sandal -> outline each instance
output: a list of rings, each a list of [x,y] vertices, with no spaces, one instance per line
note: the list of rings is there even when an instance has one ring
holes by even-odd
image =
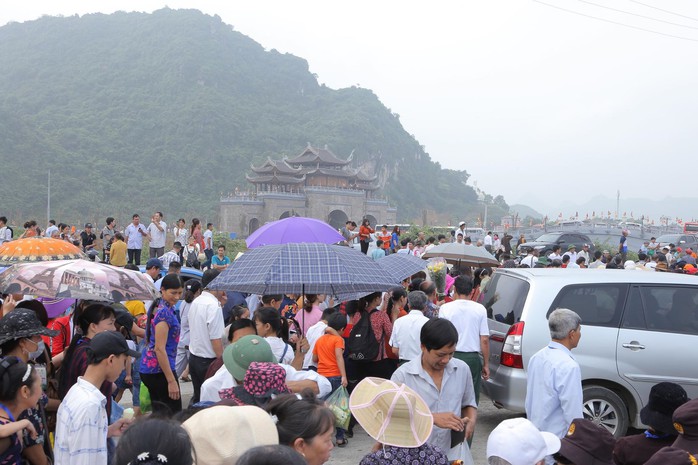
[[[341,439],[337,440],[336,445],[341,448],[346,446],[348,444],[348,440],[345,438],[343,439]]]
[[[186,382],[191,382],[191,378],[188,376],[182,376],[180,379],[181,381]]]

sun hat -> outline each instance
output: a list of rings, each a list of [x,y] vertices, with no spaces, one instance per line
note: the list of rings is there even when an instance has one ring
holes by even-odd
[[[407,448],[414,448],[423,445],[430,436],[433,426],[433,417],[425,401],[414,391],[404,384],[399,385],[392,381],[379,378],[367,377],[355,387],[350,397],[349,406],[352,413],[367,434],[380,443],[391,446]]]
[[[687,394],[683,387],[677,384],[669,382],[662,382],[652,386],[649,396],[648,403],[640,410],[640,418],[643,424],[650,426],[655,430],[667,434],[675,434],[675,431],[672,420],[672,415],[676,409],[688,401]]]
[[[698,458],[686,451],[682,449],[674,447],[664,447],[654,454],[644,465],[694,465],[698,462]]]
[[[569,250],[576,249],[576,246],[574,244],[570,244],[567,249]]]
[[[241,338],[234,343],[226,347],[222,357],[225,366],[235,380],[244,380],[245,375],[248,368],[252,362],[277,362],[269,344],[263,337],[256,335],[249,335]]]
[[[29,338],[36,335],[52,337],[59,335],[59,331],[55,330],[51,330],[43,326],[33,310],[21,308],[17,308],[12,311],[0,319],[0,344],[10,341],[25,338]]]
[[[673,425],[675,429],[679,434],[673,446],[680,448],[693,454],[698,454],[698,399],[694,399],[685,403],[676,409],[673,414]]]
[[[197,412],[181,425],[188,433],[196,453],[196,463],[210,465],[224,465],[236,463],[239,457],[249,449],[257,446],[278,444],[278,431],[270,415],[260,408],[255,406],[213,406]]]
[[[578,418],[573,420],[566,434],[561,440],[561,444],[559,453],[572,462],[576,464],[595,465],[613,465],[612,453],[615,445],[615,440],[612,434],[605,428],[596,424],[589,420]]]
[[[634,270],[636,269],[636,265],[634,261],[630,260],[626,260],[624,264],[624,269],[629,270]]]
[[[550,264],[550,260],[546,256],[543,256],[539,257],[536,263],[541,265],[546,266]]]
[[[557,436],[551,433],[539,431],[532,422],[524,418],[512,418],[501,422],[490,434],[487,441],[487,458],[495,456],[505,460],[512,465],[531,465],[538,462],[547,456],[560,451],[561,441]]]
[[[240,405],[255,405],[261,407],[270,401],[275,395],[291,393],[290,389],[286,386],[286,371],[280,364],[269,362],[252,362],[249,366],[244,376],[243,384],[234,387],[221,390],[219,392],[221,399],[231,399],[235,401]]]

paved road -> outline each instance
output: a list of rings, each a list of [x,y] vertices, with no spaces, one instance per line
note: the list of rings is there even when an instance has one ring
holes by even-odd
[[[487,438],[492,429],[503,420],[517,416],[512,412],[495,408],[486,395],[481,394],[481,401],[478,413],[478,420],[472,447],[472,452],[475,464],[480,465],[486,464],[486,444]],[[363,456],[369,453],[375,442],[357,425],[354,431],[354,436],[346,447],[334,449],[328,465],[357,465]],[[183,400],[183,405],[187,405],[192,395],[192,383],[182,383],[181,388]],[[123,398],[121,404],[127,407],[131,406],[129,393],[126,393]]]

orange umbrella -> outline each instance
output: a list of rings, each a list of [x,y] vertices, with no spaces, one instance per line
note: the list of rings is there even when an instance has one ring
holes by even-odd
[[[87,258],[79,248],[72,244],[64,240],[38,237],[31,237],[7,242],[0,246],[0,264],[11,265],[17,263],[62,260]]]

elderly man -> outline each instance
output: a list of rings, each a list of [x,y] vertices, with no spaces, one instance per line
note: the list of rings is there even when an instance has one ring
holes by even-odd
[[[408,300],[410,312],[402,318],[398,318],[393,324],[393,329],[389,343],[393,352],[400,360],[401,364],[421,357],[421,351],[420,334],[422,326],[430,320],[424,314],[427,304],[427,295],[421,291],[413,291],[408,294]]]
[[[583,398],[580,367],[570,352],[578,346],[581,336],[581,319],[578,314],[569,309],[559,308],[550,314],[548,321],[552,342],[532,356],[528,364],[527,377],[527,389],[525,407],[528,419],[541,431],[548,431],[555,434],[560,438],[564,437],[569,426],[575,418],[583,418]],[[546,463],[553,463],[549,459]]]

